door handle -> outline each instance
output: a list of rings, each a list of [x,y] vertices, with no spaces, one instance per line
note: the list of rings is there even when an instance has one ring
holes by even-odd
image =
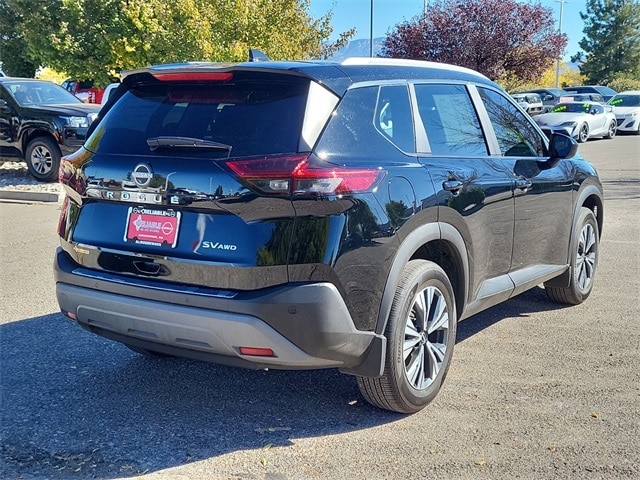
[[[454,194],[457,194],[462,189],[464,185],[461,181],[457,180],[448,180],[443,182],[443,189],[450,192]]]
[[[146,275],[153,276],[159,276],[166,275],[169,273],[167,268],[163,265],[149,261],[132,261],[133,265],[139,273]]]
[[[525,191],[529,189],[532,185],[532,181],[527,179],[522,178],[520,179],[515,180],[515,186],[517,189]]]

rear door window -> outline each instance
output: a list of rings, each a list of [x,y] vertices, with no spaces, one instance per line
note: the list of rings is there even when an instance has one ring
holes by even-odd
[[[487,156],[488,152],[481,126],[477,115],[465,86],[460,85],[425,84],[415,86],[416,98],[420,117],[427,135],[431,153],[437,155],[470,156]]]

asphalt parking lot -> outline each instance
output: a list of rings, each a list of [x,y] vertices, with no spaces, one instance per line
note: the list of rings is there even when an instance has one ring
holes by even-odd
[[[361,399],[353,378],[331,371],[249,371],[178,359],[155,360],[139,356],[120,345],[85,332],[57,312],[52,273],[59,203],[2,202],[0,218],[0,479],[247,479],[251,480],[318,479],[640,479],[640,136],[619,136],[611,140],[593,140],[579,146],[581,154],[597,166],[605,188],[605,226],[595,290],[586,303],[572,308],[550,303],[540,287],[460,323],[453,361],[445,386],[434,402],[418,414],[407,416],[376,410]]]

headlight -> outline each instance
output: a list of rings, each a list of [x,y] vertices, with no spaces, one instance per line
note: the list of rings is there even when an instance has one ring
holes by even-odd
[[[560,124],[560,126],[567,127],[575,127],[577,124],[577,122],[571,121]]]
[[[89,119],[86,117],[73,116],[71,117],[65,117],[67,121],[67,126],[73,127],[75,128],[88,127],[89,125]]]
[[[95,121],[98,116],[98,113],[89,113],[88,116],[89,124],[91,124]]]

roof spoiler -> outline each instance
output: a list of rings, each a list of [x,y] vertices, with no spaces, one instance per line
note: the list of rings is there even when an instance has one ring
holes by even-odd
[[[250,49],[249,52],[249,62],[266,62],[270,61],[270,59],[265,53],[260,50],[256,49]]]

